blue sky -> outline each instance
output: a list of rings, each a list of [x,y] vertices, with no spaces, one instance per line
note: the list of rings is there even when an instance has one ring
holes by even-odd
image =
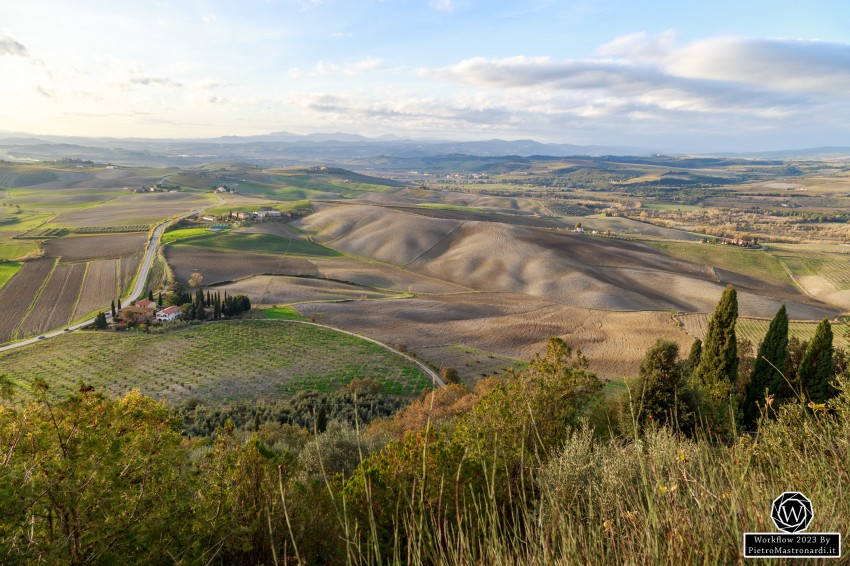
[[[850,143],[850,2],[721,1],[696,5],[683,2],[431,0],[285,0],[120,2],[111,0],[28,1],[0,5],[0,130],[48,134],[129,137],[198,137],[257,134],[282,130],[300,133],[344,131],[359,134],[458,139],[535,139],[548,142],[635,146],[682,151],[760,150]]]

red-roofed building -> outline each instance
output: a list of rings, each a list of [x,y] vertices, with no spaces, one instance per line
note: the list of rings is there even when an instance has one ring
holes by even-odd
[[[135,301],[134,305],[145,309],[156,309],[158,306],[156,302],[148,300],[143,300],[139,301]]]
[[[174,320],[182,314],[182,310],[180,306],[170,306],[159,311],[156,315],[157,320],[164,321],[169,321]]]

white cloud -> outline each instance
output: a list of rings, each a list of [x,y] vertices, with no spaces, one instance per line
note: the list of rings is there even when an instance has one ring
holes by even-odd
[[[301,68],[297,67],[293,67],[289,69],[288,68],[288,73],[289,77],[296,80],[300,78],[303,74],[303,70]]]
[[[453,0],[429,0],[429,5],[433,8],[439,11],[450,12],[454,10],[454,5]]]
[[[0,31],[0,56],[6,55],[29,57],[29,53],[26,47],[12,37]]]
[[[130,78],[129,82],[134,85],[151,86],[155,86],[165,88],[182,88],[183,84],[166,77],[140,76],[142,77],[136,77]]]

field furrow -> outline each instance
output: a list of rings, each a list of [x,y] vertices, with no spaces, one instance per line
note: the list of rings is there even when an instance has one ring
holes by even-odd
[[[0,337],[0,344],[9,341],[18,325],[27,312],[33,300],[36,296],[44,280],[51,273],[55,260],[51,258],[31,261],[24,264],[11,280],[0,291]]]
[[[18,337],[22,338],[42,333],[49,330],[63,326],[67,323],[74,305],[85,271],[85,263],[73,263],[71,264],[61,264],[56,267],[38,298],[35,304],[18,330]]]
[[[132,283],[142,259],[142,253],[121,257],[120,260],[120,288],[122,293],[129,291]]]
[[[82,290],[71,320],[77,320],[97,310],[106,308],[116,296],[118,289],[118,260],[100,260],[89,262],[82,286]]]

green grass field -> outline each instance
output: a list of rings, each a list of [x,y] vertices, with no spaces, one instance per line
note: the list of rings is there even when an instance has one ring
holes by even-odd
[[[222,234],[212,234],[195,237],[184,241],[181,245],[226,251],[283,254],[297,256],[335,257],[342,255],[338,252],[323,246],[302,240],[285,238],[269,234],[229,232]]]
[[[182,240],[211,234],[209,228],[184,228],[182,229],[178,229],[166,232],[162,235],[161,242],[162,244],[166,244]]]
[[[261,310],[265,319],[276,320],[307,320],[293,308],[288,306],[281,306],[279,307],[272,307]]]
[[[727,246],[710,244],[677,242],[647,242],[670,256],[703,265],[710,266],[777,283],[791,284],[790,279],[779,261],[771,255],[759,250],[748,250],[735,246]]]
[[[18,262],[5,262],[0,264],[0,288],[2,288],[6,283],[20,268],[22,264]]]
[[[36,241],[20,240],[8,240],[0,240],[0,260],[15,260],[23,257],[33,252],[38,251],[39,247]]]
[[[388,393],[413,395],[428,387],[431,382],[416,366],[372,343],[332,330],[283,321],[271,322],[246,320],[206,324],[160,334],[97,332],[80,332],[69,334],[0,355],[0,367],[24,384],[43,377],[55,394],[67,394],[78,389],[80,380],[119,396],[136,387],[149,396],[176,402],[195,398],[219,402],[275,398],[302,390],[331,391],[344,387],[353,378],[369,377],[382,383]]]

